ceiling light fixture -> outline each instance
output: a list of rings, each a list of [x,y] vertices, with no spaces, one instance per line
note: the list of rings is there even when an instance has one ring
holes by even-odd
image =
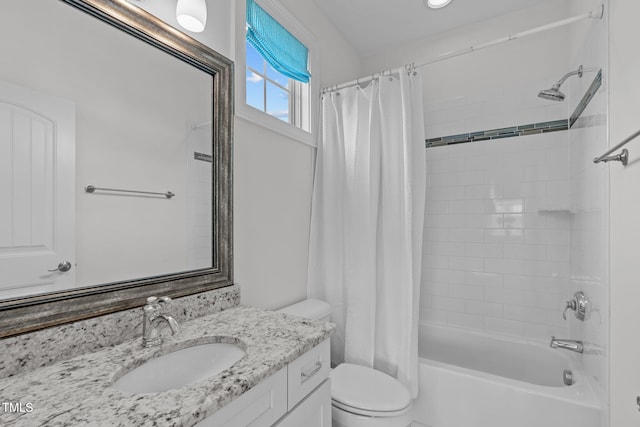
[[[451,1],[452,0],[424,0],[424,4],[430,8],[436,9],[444,7],[448,5]]]
[[[176,10],[176,17],[179,24],[184,28],[192,32],[202,32],[206,26],[207,14],[207,9],[205,0],[178,0]]]

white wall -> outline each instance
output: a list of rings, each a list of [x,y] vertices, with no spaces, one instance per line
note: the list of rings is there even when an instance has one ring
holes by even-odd
[[[627,145],[631,156],[626,168],[617,163],[609,165],[610,177],[610,307],[611,311],[610,344],[610,401],[611,406],[610,425],[614,427],[626,427],[637,426],[640,422],[640,415],[636,403],[636,396],[640,395],[640,370],[637,365],[640,360],[640,340],[638,336],[640,289],[639,253],[638,248],[640,240],[640,200],[637,196],[640,180],[640,146],[638,140]],[[609,108],[610,115],[609,144],[613,146],[640,128],[637,113],[640,107],[640,57],[637,53],[637,47],[640,36],[637,19],[640,14],[640,3],[635,0],[611,0],[609,4],[609,43],[610,75]]]
[[[211,132],[212,128],[211,121],[195,124],[195,128],[188,129],[185,147],[185,162],[187,166],[187,183],[186,187],[187,209],[185,229],[187,238],[187,269],[194,269],[206,268],[211,265],[212,255],[212,239],[213,219],[211,198],[213,181],[212,169],[212,161],[208,159],[196,159],[194,155],[196,153],[212,156]]]
[[[306,298],[309,228],[315,149],[242,119],[236,118],[234,157],[234,236],[235,280],[241,287],[242,303],[265,308],[277,308]],[[320,69],[321,87],[354,79],[360,74],[360,59],[356,52],[325,17],[312,0],[283,0],[282,4],[313,34],[320,47]]]

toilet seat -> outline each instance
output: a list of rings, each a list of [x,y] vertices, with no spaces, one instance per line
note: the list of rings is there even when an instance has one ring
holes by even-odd
[[[405,414],[409,412],[411,408],[410,405],[400,410],[394,411],[373,411],[367,410],[360,408],[356,408],[345,405],[332,399],[332,406],[339,409],[352,414],[362,416],[378,418],[387,418],[400,416]]]
[[[411,398],[409,391],[399,382],[395,378],[374,369],[349,363],[344,363],[337,366],[330,374],[332,385],[332,405],[352,414],[381,418],[393,417],[405,414],[410,410]]]

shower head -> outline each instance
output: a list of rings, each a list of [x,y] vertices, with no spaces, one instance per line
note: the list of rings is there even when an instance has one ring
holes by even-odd
[[[565,94],[559,91],[559,87],[558,85],[554,85],[551,89],[547,89],[539,91],[538,97],[548,100],[555,101],[564,101],[565,97]]]
[[[576,75],[582,77],[584,70],[582,64],[578,69],[578,70],[567,73],[567,74],[549,89],[542,90],[538,93],[538,97],[548,100],[555,101],[564,101],[565,97],[565,94],[559,91],[560,86],[564,83],[565,80],[571,76]]]

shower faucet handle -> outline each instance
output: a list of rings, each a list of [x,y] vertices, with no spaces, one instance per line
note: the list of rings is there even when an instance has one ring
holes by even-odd
[[[578,320],[583,321],[589,317],[590,303],[588,299],[582,291],[579,291],[574,294],[573,298],[567,301],[563,313],[563,319],[567,320],[566,314],[569,309],[575,312],[575,316]]]
[[[567,320],[567,316],[566,315],[568,310],[570,309],[574,311],[576,310],[576,304],[575,300],[570,300],[566,301],[566,304],[562,314],[564,320]]]

